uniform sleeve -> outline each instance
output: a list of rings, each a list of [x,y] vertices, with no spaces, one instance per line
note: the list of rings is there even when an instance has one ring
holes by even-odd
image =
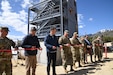
[[[61,36],[58,41],[59,43],[59,45],[63,45],[63,41]]]
[[[93,45],[96,44],[96,40],[93,40],[92,43]]]
[[[6,49],[7,47],[8,49],[10,45],[11,46],[14,48],[16,47],[16,44],[12,39],[6,38],[7,42],[5,42]]]
[[[16,48],[17,47],[14,41],[12,40],[10,40],[13,48]]]
[[[73,46],[75,44],[72,38],[71,37],[70,41]]]

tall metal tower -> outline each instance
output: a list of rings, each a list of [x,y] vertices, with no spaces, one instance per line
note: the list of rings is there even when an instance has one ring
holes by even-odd
[[[57,31],[56,35],[59,36],[63,35],[64,30],[69,30],[69,34],[70,32],[69,36],[71,37],[74,31],[75,33],[75,31],[78,32],[78,28],[77,17],[76,1],[74,0],[46,0],[42,2],[38,3],[34,3],[36,2],[33,0],[34,2],[33,6],[29,7],[28,16],[28,28],[29,30],[29,25],[34,25],[36,26],[38,30],[37,31],[38,38],[44,38],[49,30],[51,26],[55,26],[57,30]]]

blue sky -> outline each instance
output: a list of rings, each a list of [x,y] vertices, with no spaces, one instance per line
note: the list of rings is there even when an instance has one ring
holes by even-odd
[[[95,33],[101,30],[106,29],[113,29],[113,0],[76,0],[77,4],[78,19],[79,29],[79,34],[81,35]],[[29,10],[27,10],[30,5],[31,5],[30,2],[33,2],[30,0],[0,0],[0,26],[8,26],[10,30],[8,37],[12,38],[16,40],[17,39],[22,39],[27,33],[27,15],[28,17],[27,11]],[[33,1],[37,1],[38,2],[43,0],[33,0]]]
[[[79,20],[79,27],[80,25],[83,27],[79,28],[79,34],[86,34],[95,33],[101,30],[106,29],[113,29],[113,7],[112,9],[113,5],[113,0],[77,0],[77,11],[79,15],[81,15],[80,21],[81,20],[80,22]]]

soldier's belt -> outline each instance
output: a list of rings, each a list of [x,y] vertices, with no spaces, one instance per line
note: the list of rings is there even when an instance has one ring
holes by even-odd
[[[12,50],[5,49],[1,50],[3,49],[0,49],[0,52],[12,52]]]
[[[11,60],[11,58],[0,58],[0,60]]]

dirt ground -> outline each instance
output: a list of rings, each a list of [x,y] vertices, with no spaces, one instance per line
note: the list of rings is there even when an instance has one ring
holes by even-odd
[[[65,73],[63,67],[61,66],[56,66],[56,71],[57,75],[113,75],[113,53],[108,53],[108,59],[104,59],[103,57],[103,62],[90,63],[90,60],[88,64],[87,64],[83,67],[79,67],[76,69],[74,70],[76,71],[70,72],[67,74]],[[24,60],[20,60],[19,58],[18,63],[16,59],[12,59],[13,65],[13,75],[25,75],[25,61]],[[47,75],[46,72],[46,64],[37,63],[39,64],[37,64],[36,75]],[[67,69],[69,70],[70,69],[69,65]],[[52,75],[52,73],[50,74]],[[5,75],[4,73],[3,75]],[[89,57],[88,58],[89,60]],[[76,64],[77,66],[77,63]]]

